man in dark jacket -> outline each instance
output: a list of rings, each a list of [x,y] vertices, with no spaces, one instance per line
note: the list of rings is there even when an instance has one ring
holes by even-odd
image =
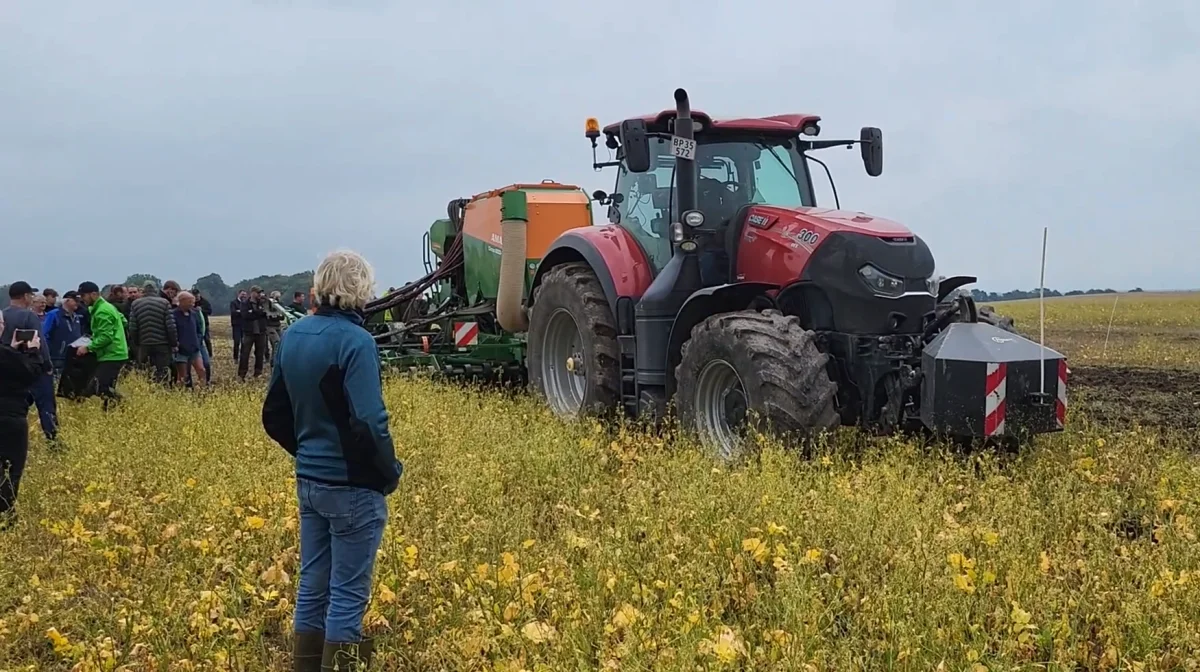
[[[78,398],[84,391],[78,380],[73,374],[77,364],[76,348],[83,334],[83,327],[80,314],[87,312],[79,301],[77,292],[71,289],[63,297],[60,306],[48,312],[43,319],[41,337],[43,341],[48,343],[53,370],[53,380],[58,384],[57,395],[66,398]],[[55,394],[53,387],[47,393]],[[69,363],[74,366],[68,368]]]
[[[304,292],[296,291],[293,296],[293,299],[290,306],[291,309],[296,312],[302,314],[306,312],[304,301]]]
[[[244,335],[244,317],[247,307],[247,294],[245,290],[241,290],[230,304],[230,322],[232,330],[233,352],[233,357],[235,362],[239,362],[241,347]]]
[[[87,306],[83,304],[81,299],[76,291],[77,316],[79,317],[81,329],[81,335],[86,336],[91,336],[90,318],[90,314]]]
[[[177,346],[178,338],[170,301],[159,294],[153,282],[147,282],[143,288],[143,295],[134,301],[130,309],[129,324],[129,341],[137,354],[137,359],[140,364],[152,367],[155,381],[165,383],[170,381],[173,353]]]
[[[11,337],[0,342],[0,532],[8,528],[15,522],[15,504],[28,453],[28,396],[31,386],[44,374],[38,353],[40,339],[36,333],[31,341],[18,341]],[[0,333],[11,331],[19,327],[9,328],[3,312],[0,312]]]
[[[181,290],[179,283],[173,280],[169,280],[164,283],[161,296],[167,300],[173,307],[176,303],[175,299]]]
[[[83,335],[76,291],[68,291],[63,298],[61,306],[48,312],[42,321],[42,340],[47,343],[55,377],[61,375],[69,353],[74,348],[68,347]]]
[[[116,307],[121,314],[128,320],[130,308],[132,303],[136,298],[128,294],[125,286],[118,284],[109,286],[106,297],[106,301]]]
[[[5,327],[0,337],[0,342],[9,343],[13,341],[15,330],[31,330],[39,335],[39,352],[38,361],[42,374],[31,387],[29,402],[36,403],[41,427],[47,439],[53,442],[57,439],[57,412],[54,390],[53,372],[48,344],[40,338],[42,324],[40,318],[30,309],[37,291],[24,281],[18,281],[9,286],[9,307],[3,310]]]
[[[259,377],[263,374],[264,357],[267,341],[267,300],[259,286],[253,286],[250,290],[250,295],[243,313],[243,338],[238,367],[238,377],[244,380],[249,370],[249,362],[251,347],[254,351],[254,376]]]

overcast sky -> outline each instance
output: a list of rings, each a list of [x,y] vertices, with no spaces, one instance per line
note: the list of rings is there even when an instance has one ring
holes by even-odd
[[[695,107],[717,115],[760,116],[801,110],[822,115],[823,136],[855,137],[863,124],[884,128],[885,170],[880,178],[867,178],[855,151],[826,150],[844,207],[895,219],[915,229],[932,247],[941,274],[976,274],[985,290],[1036,287],[1042,225],[1050,226],[1049,287],[1200,288],[1200,2],[1185,0],[1061,2],[798,2],[794,0],[647,2],[305,0],[0,0],[0,285],[17,279],[63,288],[87,278],[102,283],[142,271],[187,282],[215,270],[229,283],[253,275],[311,269],[325,252],[343,245],[363,251],[376,266],[381,285],[398,285],[420,274],[420,236],[449,200],[515,182],[551,179],[610,190],[614,176],[592,172],[582,122],[591,115],[606,123],[671,105],[673,88],[687,86]]]

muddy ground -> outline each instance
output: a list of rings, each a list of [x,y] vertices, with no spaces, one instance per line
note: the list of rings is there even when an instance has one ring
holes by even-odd
[[[1200,431],[1200,371],[1191,370],[1121,366],[1072,366],[1068,383],[1069,397],[1075,400],[1074,405],[1082,409],[1091,420],[1104,425],[1116,427],[1148,426],[1187,431]]]

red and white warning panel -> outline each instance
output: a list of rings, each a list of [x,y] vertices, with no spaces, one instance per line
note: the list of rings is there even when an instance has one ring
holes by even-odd
[[[926,427],[937,432],[963,437],[1019,439],[1029,435],[1063,430],[1065,425],[1066,383],[1067,369],[1063,355],[1017,334],[983,323],[957,323],[951,325],[928,344],[922,351],[920,420]]]
[[[988,437],[1003,435],[1005,427],[1005,409],[1007,373],[1007,365],[1003,363],[988,363],[986,371],[985,400],[984,435]]]
[[[464,348],[478,344],[479,330],[478,322],[454,322],[455,342],[456,347],[460,348]]]
[[[1061,359],[1058,366],[1057,385],[1056,414],[1056,421],[1057,427],[1061,429],[1065,427],[1065,419],[1067,404],[1067,379],[1069,370],[1065,359]]]

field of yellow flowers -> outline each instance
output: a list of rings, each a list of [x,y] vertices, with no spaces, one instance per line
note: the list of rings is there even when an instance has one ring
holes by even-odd
[[[1071,358],[1072,365],[1119,365],[1200,370],[1200,293],[1176,292],[1096,295],[1047,299],[1045,303],[1047,344],[1060,349]],[[997,311],[1013,317],[1019,330],[1036,340],[1039,330],[1039,304],[1035,299],[993,304]]]
[[[1086,401],[1072,406],[1069,430],[1016,454],[962,453],[894,438],[867,439],[848,430],[807,460],[765,442],[760,459],[737,468],[722,467],[685,440],[618,426],[559,422],[525,396],[459,388],[417,379],[388,379],[385,391],[399,454],[406,468],[381,550],[369,620],[381,636],[376,670],[815,670],[1200,669],[1200,543],[1197,539],[1200,463],[1194,455],[1195,433],[1167,428],[1114,426],[1090,419]],[[209,395],[163,392],[134,377],[123,382],[127,404],[105,416],[94,401],[62,408],[66,452],[53,453],[35,437],[15,528],[0,534],[0,670],[287,670],[298,541],[291,461],[260,429],[261,387],[224,385]]]

